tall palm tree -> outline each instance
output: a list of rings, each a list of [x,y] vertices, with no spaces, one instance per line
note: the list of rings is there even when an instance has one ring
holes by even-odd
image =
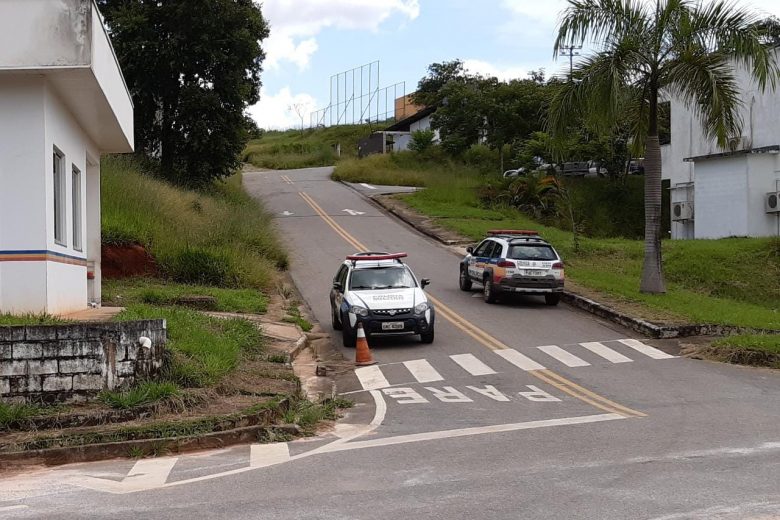
[[[773,49],[767,45],[767,32],[758,14],[721,0],[706,4],[699,0],[569,0],[569,6],[563,13],[554,50],[556,57],[562,50],[588,42],[594,45],[595,51],[577,65],[569,82],[562,85],[551,102],[548,124],[552,135],[564,135],[575,116],[583,116],[605,129],[627,119],[631,126],[634,149],[645,156],[645,245],[641,292],[665,293],[661,252],[661,154],[658,136],[659,100],[671,95],[692,107],[708,137],[716,139],[719,146],[726,149],[730,137],[738,135],[742,124],[740,113],[741,103],[736,74],[738,67],[745,67],[752,75],[760,88],[774,87],[780,74]]]

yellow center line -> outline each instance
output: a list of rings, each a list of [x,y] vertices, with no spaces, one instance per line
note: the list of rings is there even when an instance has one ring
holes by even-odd
[[[579,385],[548,369],[527,371],[528,373],[553,386],[565,393],[601,410],[621,415],[625,417],[645,417],[646,414],[618,404]],[[436,298],[428,294],[428,298],[434,303],[439,314],[456,327],[490,350],[506,350],[510,347],[469,322]],[[348,243],[361,252],[370,250],[351,235],[322,209],[313,198],[303,192],[298,193],[332,229]]]

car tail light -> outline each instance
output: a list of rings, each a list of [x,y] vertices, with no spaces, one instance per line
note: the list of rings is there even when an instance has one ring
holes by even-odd
[[[499,267],[506,268],[514,268],[517,266],[514,262],[506,260],[502,260],[497,263],[498,268]]]
[[[561,262],[557,262],[552,265],[552,269],[555,270],[559,271],[561,280],[562,278],[563,280],[565,276],[564,271],[564,264]]]

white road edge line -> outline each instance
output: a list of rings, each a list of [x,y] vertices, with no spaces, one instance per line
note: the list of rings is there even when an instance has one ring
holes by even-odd
[[[564,364],[569,367],[577,367],[590,366],[590,363],[582,359],[555,345],[549,345],[545,346],[539,346],[538,349]]]
[[[409,443],[479,435],[558,426],[594,423],[614,420],[627,419],[623,415],[612,413],[555,419],[496,425],[490,426],[428,432],[354,442],[330,447],[329,452],[387,446]]]
[[[370,393],[374,399],[375,407],[375,413],[371,422],[366,426],[362,428],[356,428],[355,433],[336,440],[326,445],[289,458],[288,461],[293,461],[329,451],[333,447],[337,446],[372,432],[381,425],[385,418],[387,410],[387,405],[382,394],[379,390],[371,390]],[[212,480],[218,478],[239,474],[258,469],[250,466],[215,474],[167,483],[161,488],[166,488],[204,481]]]
[[[4,506],[0,507],[0,514],[6,512],[16,511],[20,510],[27,509],[30,507],[26,505],[14,505],[12,506]]]
[[[607,360],[613,363],[633,362],[631,359],[607,347],[599,342],[586,342],[584,343],[580,343],[581,346]]]
[[[633,339],[620,339],[619,342],[653,359],[666,359],[675,358],[676,356],[671,355],[653,347],[645,344],[640,341]]]
[[[451,355],[450,358],[467,372],[474,376],[489,375],[496,374],[496,372],[472,354],[460,354],[458,355]]]
[[[402,362],[416,380],[420,383],[427,383],[445,380],[426,359],[420,359],[418,360],[413,360]]]

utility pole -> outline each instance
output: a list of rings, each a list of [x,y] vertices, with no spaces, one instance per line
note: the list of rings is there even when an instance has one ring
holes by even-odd
[[[581,45],[577,46],[571,45],[563,48],[565,49],[560,53],[561,56],[568,57],[570,62],[569,80],[572,81],[573,71],[573,59],[575,56],[579,56],[580,53],[578,51],[582,49]]]

